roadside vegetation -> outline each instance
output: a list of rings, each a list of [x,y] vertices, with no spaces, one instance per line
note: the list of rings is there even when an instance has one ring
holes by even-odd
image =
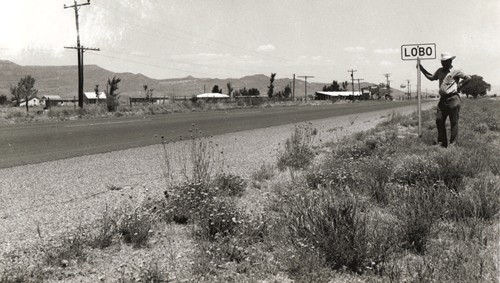
[[[167,100],[159,104],[143,103],[135,103],[131,106],[125,100],[117,104],[118,98],[108,105],[103,102],[100,104],[86,104],[82,110],[71,103],[64,106],[54,106],[49,109],[45,109],[41,106],[29,107],[29,112],[22,108],[14,107],[0,106],[0,124],[11,124],[50,121],[64,121],[84,119],[97,119],[115,117],[156,115],[192,112],[221,111],[235,109],[262,107],[289,106],[306,104],[311,105],[317,104],[332,103],[328,101],[305,101],[279,98],[247,97],[243,97],[226,101],[206,99],[191,99],[171,101]],[[108,110],[113,108],[113,112]]]
[[[264,164],[246,178],[225,172],[223,150],[199,134],[199,130],[193,125],[188,147],[179,161],[183,163],[181,172],[174,172],[170,163],[180,156],[170,151],[165,138],[162,145],[164,192],[156,198],[108,211],[90,227],[78,227],[65,237],[48,240],[40,237],[40,245],[33,250],[3,256],[6,262],[0,263],[0,282],[41,282],[61,278],[68,280],[81,269],[88,270],[99,251],[112,257],[122,249],[133,248],[144,262],[133,266],[107,267],[117,270],[110,282],[165,282],[170,281],[213,282],[498,282],[499,267],[500,155],[500,102],[485,100],[465,100],[461,113],[460,138],[458,145],[446,149],[435,145],[436,130],[433,110],[424,112],[422,138],[417,137],[417,115],[403,116],[394,114],[374,129],[359,133],[334,143],[319,144],[314,140],[318,131],[309,124],[297,125],[290,137],[282,146],[275,164]],[[179,229],[193,242],[186,273],[181,273],[179,259],[166,253],[159,256],[150,256],[155,249],[162,249],[157,231]],[[167,240],[180,242],[176,237]]]

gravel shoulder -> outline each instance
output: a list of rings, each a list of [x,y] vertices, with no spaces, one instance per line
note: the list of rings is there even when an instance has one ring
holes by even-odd
[[[67,159],[31,165],[0,169],[0,251],[4,253],[36,245],[39,235],[45,238],[51,238],[91,223],[108,209],[117,208],[126,205],[138,205],[149,198],[161,196],[165,187],[163,150],[160,144],[151,146]],[[284,141],[291,135],[294,124],[272,127],[228,134],[212,137],[211,140],[222,153],[224,170],[247,178],[263,164],[274,164]],[[312,121],[312,126],[318,130],[317,143],[336,142],[341,138],[356,132],[367,130],[390,117],[393,113],[408,114],[416,111],[414,106]],[[178,173],[189,151],[188,142],[182,141],[167,144],[167,151],[171,156],[171,165]],[[435,103],[423,104],[423,109],[430,109]],[[111,191],[111,187],[121,188]]]

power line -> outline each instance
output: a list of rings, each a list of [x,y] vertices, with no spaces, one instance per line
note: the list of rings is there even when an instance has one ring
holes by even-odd
[[[148,22],[154,23],[163,28],[162,30],[156,29],[152,29],[148,27],[148,30],[154,30],[170,37],[174,36],[186,41],[193,42],[193,38],[197,40],[201,39],[205,41],[209,41],[217,44],[226,46],[230,48],[240,50],[246,53],[253,53],[253,54],[263,58],[272,59],[282,61],[288,61],[288,59],[277,56],[274,56],[257,52],[257,51],[246,48],[242,48],[239,46],[231,44],[201,35],[169,26],[162,22],[152,19],[148,19]],[[131,13],[125,12],[130,15],[126,17],[127,21],[124,20],[124,17],[119,17],[112,11],[101,6],[97,8],[99,8],[106,11],[115,18],[125,23],[130,23],[130,19],[134,19],[136,15]],[[180,35],[166,34],[164,29],[168,29],[175,32],[185,34],[189,36],[189,38],[178,36]]]
[[[166,69],[184,72],[191,73],[189,72],[196,73],[206,75],[214,75],[208,73],[197,71],[189,71],[181,69],[170,67],[163,66],[155,64],[152,64],[134,60],[121,58],[109,55],[95,53],[94,55],[109,58],[117,60],[122,61],[144,65],[158,68],[162,69]]]

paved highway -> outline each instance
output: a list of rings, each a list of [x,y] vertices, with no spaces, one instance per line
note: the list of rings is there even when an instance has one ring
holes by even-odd
[[[417,106],[415,102],[365,102],[350,104],[333,104],[317,106],[278,107],[210,112],[198,112],[139,117],[114,118],[95,120],[87,120],[10,125],[0,125],[0,168],[4,168],[105,152],[145,146],[160,143],[160,136],[164,136],[169,140],[178,140],[189,135],[188,131],[193,123],[207,136],[307,121],[312,120],[340,116],[412,105]]]

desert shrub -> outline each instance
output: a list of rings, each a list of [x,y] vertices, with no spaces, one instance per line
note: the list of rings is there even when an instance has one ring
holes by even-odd
[[[400,221],[399,225],[400,229],[401,240],[404,248],[419,254],[425,254],[428,241],[433,236],[432,229],[435,224],[445,211],[446,207],[447,192],[443,187],[425,186],[406,186],[401,188],[396,193],[399,197],[394,206],[394,212]]]
[[[80,229],[77,232],[70,236],[66,236],[61,239],[61,243],[56,245],[43,248],[44,252],[44,256],[46,264],[53,266],[66,267],[71,261],[75,260],[81,262],[86,260],[86,254],[85,250],[87,239]]]
[[[381,237],[375,246],[369,226],[369,219],[366,214],[362,213],[360,204],[356,198],[348,192],[340,193],[334,193],[330,190],[321,190],[293,196],[290,202],[283,206],[281,211],[284,224],[288,229],[287,239],[298,249],[304,248],[319,252],[330,267],[334,269],[346,268],[355,272],[361,272],[367,267],[371,266],[374,261],[378,261],[380,249],[383,241],[388,241],[388,238]]]
[[[476,217],[485,220],[490,220],[497,216],[500,210],[500,178],[490,173],[491,174],[480,174],[477,178],[471,179],[455,194],[450,206],[450,213],[453,218],[460,219],[470,217]]]
[[[314,129],[308,124],[301,126],[296,126],[291,137],[287,139],[284,145],[285,148],[279,153],[277,166],[280,171],[283,171],[289,169],[293,178],[293,172],[296,171],[306,169],[313,161],[315,154],[312,147],[312,143],[314,137],[313,133]]]
[[[364,161],[360,169],[361,171],[361,184],[366,187],[368,194],[378,203],[384,204],[388,204],[390,197],[390,188],[389,184],[392,180],[393,164],[392,160],[386,160],[375,158],[371,158]]]
[[[486,134],[489,129],[489,128],[488,124],[483,122],[484,123],[479,123],[473,126],[473,130],[481,134]]]
[[[274,177],[275,173],[274,172],[274,167],[270,165],[266,164],[262,164],[260,168],[255,172],[253,173],[251,177],[253,180],[261,182],[269,180]]]
[[[222,173],[215,176],[213,187],[217,187],[220,195],[233,196],[241,196],[245,190],[246,182],[240,176],[232,174]]]
[[[198,183],[189,182],[175,186],[168,191],[165,191],[165,197],[167,198],[168,208],[166,214],[167,220],[182,224],[192,221],[200,217],[200,213],[208,209],[211,200],[218,195],[216,188],[212,188],[206,183]]]
[[[214,240],[219,237],[225,237],[234,234],[240,222],[240,213],[237,209],[233,201],[229,199],[219,198],[213,198],[206,209],[200,212],[199,217],[197,220],[198,226],[198,236],[202,237],[203,239]]]
[[[312,168],[305,173],[305,180],[308,187],[314,189],[321,187],[326,188],[333,185],[341,187],[348,186],[351,188],[358,188],[360,184],[359,160],[353,161],[347,161],[334,155],[327,158],[321,165],[316,168]]]
[[[483,103],[475,101],[468,100],[466,105],[466,111],[464,111],[463,123],[465,127],[468,127],[475,131],[481,132],[486,130],[495,131],[500,131],[500,116],[496,109],[498,106],[498,102],[492,102],[487,105]]]
[[[94,234],[89,236],[88,243],[90,247],[103,249],[108,247],[112,245],[115,236],[117,232],[117,223],[115,219],[117,217],[108,212],[106,212],[97,222],[97,227],[94,228]]]
[[[434,159],[438,166],[438,170],[439,178],[448,188],[455,190],[460,186],[464,177],[472,177],[479,173],[480,168],[477,167],[477,164],[471,164],[470,151],[463,148],[454,148],[454,150],[441,150],[437,152],[433,159]]]
[[[6,267],[2,270],[0,270],[0,283],[29,283],[46,282],[47,276],[41,266],[37,265],[38,266],[21,266],[18,264],[13,265],[15,266],[10,266]]]
[[[209,138],[203,137],[201,131],[193,125],[191,129],[190,128],[191,136],[189,147],[188,160],[184,160],[182,172],[186,181],[194,183],[204,183],[209,184],[213,174],[217,168],[216,167],[219,160],[219,153],[216,149],[216,147]],[[168,159],[168,156],[164,157]]]
[[[355,140],[354,141],[345,143],[337,149],[336,154],[339,158],[346,159],[354,159],[354,160],[369,156],[370,154],[370,150],[368,145],[368,148],[364,140]]]
[[[155,259],[149,262],[144,262],[135,268],[134,272],[126,272],[122,269],[120,276],[117,281],[121,283],[133,283],[137,282],[154,283],[169,282],[169,274],[167,270],[158,263],[158,259]]]
[[[440,179],[439,172],[440,167],[438,163],[434,159],[432,154],[427,155],[423,155],[411,154],[412,155],[403,156],[399,158],[394,167],[394,171],[393,175],[395,181],[399,183],[408,185],[421,184],[432,184],[436,182]]]
[[[154,223],[154,219],[152,215],[146,211],[142,211],[140,208],[136,208],[132,212],[126,213],[118,220],[117,225],[117,230],[124,242],[128,244],[132,244],[136,248],[142,247],[146,245],[151,235],[152,230]]]

